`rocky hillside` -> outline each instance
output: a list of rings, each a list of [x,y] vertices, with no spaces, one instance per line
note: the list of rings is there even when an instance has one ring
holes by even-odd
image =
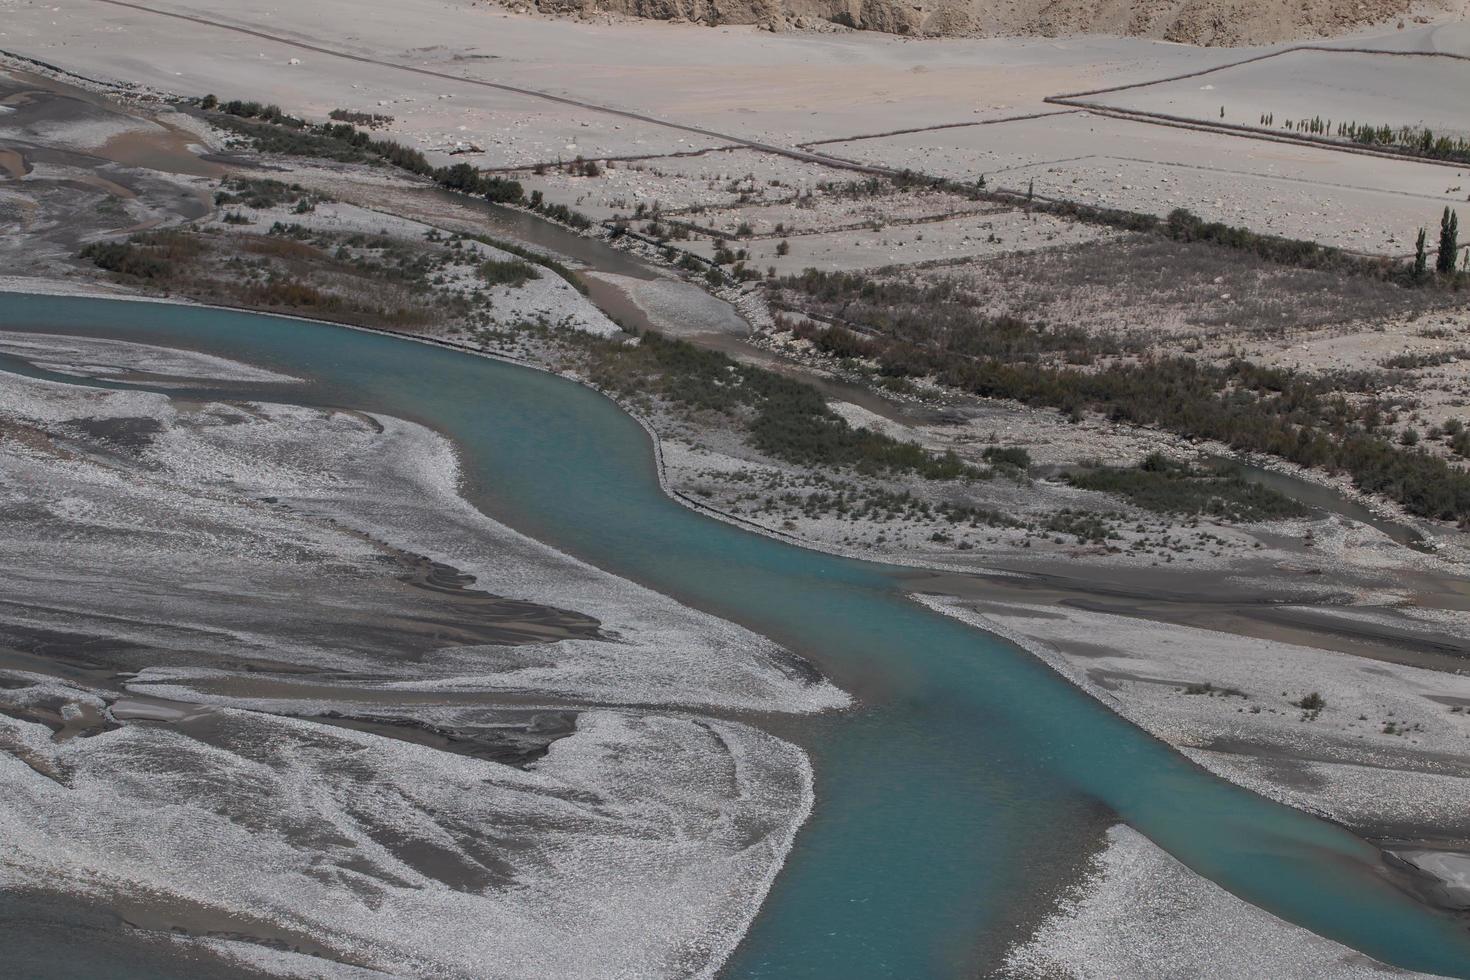
[[[1412,15],[1442,13],[1460,9],[1460,0],[1301,0],[1288,3],[1277,0],[517,0],[516,5],[558,15],[612,14],[712,24],[760,24],[775,30],[820,28],[831,25],[909,35],[1054,36],[1083,33],[1141,36],[1195,44],[1228,46],[1332,36],[1377,23],[1423,19]]]

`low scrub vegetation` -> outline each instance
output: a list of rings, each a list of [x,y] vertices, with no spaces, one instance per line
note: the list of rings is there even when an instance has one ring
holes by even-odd
[[[323,198],[296,184],[288,184],[268,178],[251,178],[232,176],[224,179],[214,198],[216,206],[224,207],[237,204],[256,209],[264,209],[286,205],[314,204]]]
[[[750,445],[772,457],[796,463],[852,468],[860,472],[911,472],[930,479],[981,478],[989,474],[964,463],[951,453],[933,455],[919,446],[864,429],[854,428],[830,409],[822,397],[813,387],[758,367],[738,363],[725,355],[653,333],[644,333],[636,346],[604,342],[595,347],[590,376],[602,387],[626,395],[649,393],[686,408],[720,413],[742,420]]]
[[[335,108],[329,113],[329,117],[334,121],[347,123],[356,126],[363,126],[371,129],[375,129],[391,125],[395,118],[390,115],[386,115],[345,110],[341,108]]]
[[[892,354],[894,341],[938,348],[965,356],[998,358],[1008,361],[1035,361],[1049,356],[1079,359],[1131,349],[1131,341],[1112,335],[1094,335],[1076,326],[1053,326],[1030,323],[1009,315],[992,315],[982,312],[953,280],[925,283],[870,278],[858,273],[808,271],[779,281],[778,290],[799,296],[801,311],[830,322],[830,327],[809,323],[798,328],[798,334],[810,340],[819,349],[841,357],[868,358]]]
[[[1148,456],[1137,467],[1102,467],[1070,475],[1068,481],[1079,488],[1116,494],[1138,507],[1160,514],[1215,517],[1235,522],[1255,522],[1304,516],[1308,512],[1301,504],[1271,489],[1247,481],[1238,472],[1227,469],[1221,471],[1197,469],[1155,453]]]
[[[993,315],[1006,313],[1032,321],[1068,323],[1097,334],[1120,334],[1147,342],[1162,340],[1178,345],[1203,337],[1244,336],[1279,336],[1294,329],[1420,312],[1453,304],[1460,299],[1453,292],[1433,289],[1405,289],[1392,282],[1366,276],[1343,276],[1331,270],[1294,268],[1200,242],[1183,243],[1152,235],[1135,234],[1058,249],[1011,253],[977,263],[924,271],[924,277],[955,279],[966,296],[972,296],[980,311]]]
[[[167,281],[178,273],[193,259],[207,250],[205,244],[196,237],[182,232],[162,231],[134,235],[125,242],[100,242],[89,244],[81,249],[79,256],[125,280],[142,280],[157,283]]]
[[[541,278],[533,265],[519,259],[497,260],[492,259],[481,264],[479,270],[481,277],[490,285],[501,285],[513,287],[519,287],[530,281]]]
[[[1206,221],[1186,209],[1176,209],[1163,219],[1153,214],[1097,206],[1069,200],[1045,200],[1036,196],[1032,186],[1024,193],[986,188],[983,176],[974,184],[905,171],[892,176],[892,184],[900,189],[931,188],[979,200],[1024,207],[1027,211],[1050,214],[1066,219],[1129,231],[1156,234],[1177,241],[1203,241],[1222,248],[1246,252],[1273,262],[1308,268],[1331,268],[1343,274],[1396,279],[1406,285],[1420,285],[1407,268],[1391,260],[1359,256],[1313,242],[1259,233],[1245,228]]]
[[[1413,514],[1443,520],[1470,521],[1470,474],[1419,447],[1400,444],[1391,423],[1394,405],[1374,395],[1387,379],[1370,374],[1305,376],[1291,371],[1259,367],[1243,360],[1208,365],[1183,356],[1144,355],[1086,367],[1064,362],[1072,333],[982,316],[946,300],[943,289],[876,283],[854,275],[811,272],[782,281],[789,307],[803,310],[809,304],[819,313],[841,312],[848,334],[829,335],[830,327],[795,326],[821,346],[848,345],[875,364],[882,377],[926,377],[968,393],[1056,408],[1075,418],[1090,410],[1120,422],[1163,428],[1186,437],[1218,441],[1238,451],[1267,453],[1305,466],[1349,474],[1361,490],[1394,499]]]
[[[393,166],[420,175],[430,175],[434,169],[421,152],[389,140],[376,139],[347,123],[311,124],[284,114],[276,107],[234,102],[221,104],[217,112],[210,113],[210,121],[247,139],[261,152],[320,158],[346,163],[379,163]]]

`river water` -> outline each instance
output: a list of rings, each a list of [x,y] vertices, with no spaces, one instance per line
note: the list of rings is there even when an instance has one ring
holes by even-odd
[[[439,430],[460,447],[469,500],[504,522],[609,570],[761,631],[811,659],[865,702],[857,710],[804,720],[765,720],[809,750],[817,771],[818,804],[758,920],[725,971],[730,978],[953,977],[995,964],[992,937],[1013,925],[1040,866],[1054,868],[1102,814],[1115,814],[1199,872],[1256,905],[1391,963],[1436,973],[1470,978],[1470,935],[1461,922],[1416,903],[1385,875],[1378,850],[1338,827],[1221,782],[1120,718],[1012,645],[919,606],[902,593],[910,571],[808,551],[713,520],[672,502],[660,489],[647,433],[604,396],[554,376],[405,339],[280,318],[134,302],[0,295],[0,328],[102,336],[201,350],[306,377],[308,400],[410,418]]]

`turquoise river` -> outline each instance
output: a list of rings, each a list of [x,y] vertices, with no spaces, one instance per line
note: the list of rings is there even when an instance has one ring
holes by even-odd
[[[1116,816],[1194,869],[1257,906],[1390,963],[1433,973],[1470,978],[1470,934],[1462,922],[1418,903],[1385,875],[1378,850],[1343,829],[1224,783],[1133,726],[1007,642],[928,610],[905,596],[902,584],[913,572],[806,550],[711,519],[676,503],[661,491],[648,434],[632,419],[595,391],[544,373],[406,339],[294,320],[171,305],[0,294],[0,329],[91,335],[159,343],[228,356],[308,378],[299,400],[392,414],[427,424],[455,441],[461,450],[469,500],[514,527],[609,570],[761,631],[809,658],[863,701],[855,710],[804,719],[752,718],[808,748],[816,770],[818,802],[761,914],[724,972],[730,978],[963,977],[995,967],[996,944],[986,939],[1012,927],[1033,899],[1034,881],[1075,859],[1101,822]]]

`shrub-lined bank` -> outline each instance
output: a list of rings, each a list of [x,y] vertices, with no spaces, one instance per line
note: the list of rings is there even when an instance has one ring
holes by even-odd
[[[965,329],[919,329],[909,320],[882,316],[884,291],[857,276],[811,272],[782,281],[796,306],[806,299],[826,308],[836,303],[856,325],[872,332],[859,336],[841,327],[797,326],[821,348],[872,359],[883,377],[926,377],[973,394],[1056,408],[1075,417],[1092,410],[1121,422],[1163,428],[1183,436],[1219,441],[1239,451],[1265,453],[1306,466],[1348,473],[1360,490],[1389,497],[1416,515],[1444,520],[1470,521],[1470,474],[1419,447],[1399,444],[1385,422],[1392,407],[1367,393],[1349,400],[1343,393],[1371,392],[1384,382],[1381,376],[1339,375],[1309,378],[1290,371],[1262,368],[1240,360],[1221,365],[1204,364],[1182,356],[1146,356],[1087,369],[1037,357],[1058,339],[1034,328],[1028,333],[1013,323],[987,320],[961,310],[945,310],[940,299],[930,313],[932,324],[966,324]],[[1026,346],[1017,350],[1016,337],[1026,338]]]
[[[863,473],[910,472],[930,479],[987,478],[990,472],[965,464],[954,453],[934,454],[913,443],[905,442],[865,429],[854,428],[829,408],[821,394],[809,385],[759,367],[738,363],[724,354],[647,331],[636,344],[590,340],[584,341],[591,356],[590,375],[595,384],[628,398],[648,393],[685,408],[718,413],[743,422],[750,445],[771,457],[799,464],[851,468]]]

